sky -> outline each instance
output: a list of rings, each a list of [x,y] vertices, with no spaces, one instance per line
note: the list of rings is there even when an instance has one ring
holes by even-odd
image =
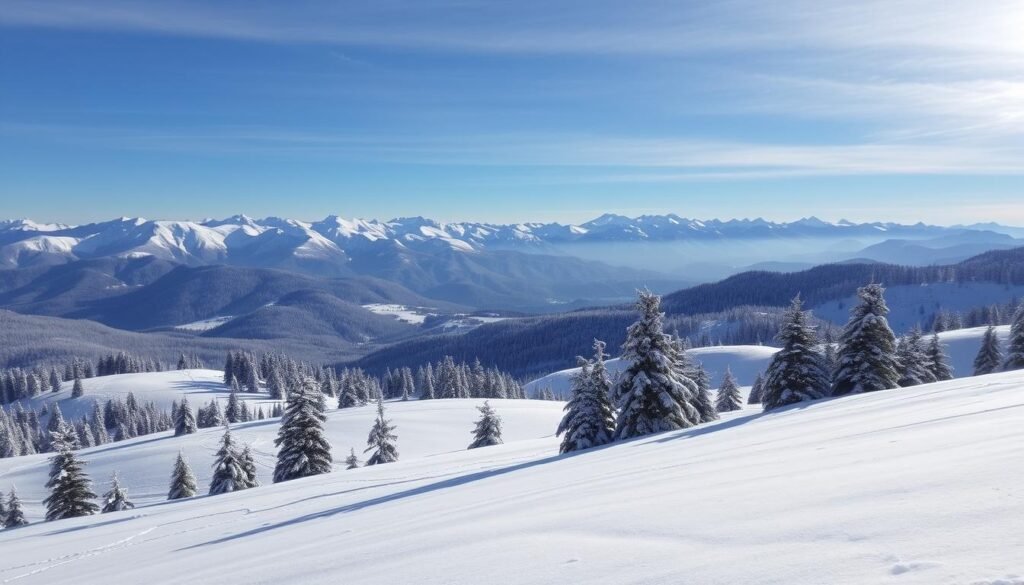
[[[236,1],[0,0],[0,216],[78,223],[120,216],[177,219],[247,215],[318,219],[329,214],[382,219],[419,215],[445,220],[580,222],[609,211],[630,216],[672,212],[688,217],[795,219],[803,216],[948,224],[987,221],[1024,223],[1024,0],[873,0],[563,1],[400,0],[299,2]]]

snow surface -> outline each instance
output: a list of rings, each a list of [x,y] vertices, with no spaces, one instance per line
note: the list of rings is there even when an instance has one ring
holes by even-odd
[[[418,325],[422,324],[430,314],[428,309],[416,307],[408,307],[404,305],[392,304],[374,303],[361,306],[374,314],[391,316],[400,321]]]
[[[89,473],[102,484],[116,470],[129,488],[135,503],[156,503],[166,499],[167,480],[178,451],[183,450],[190,459],[200,485],[207,486],[211,475],[212,456],[218,447],[224,429],[212,427],[184,437],[173,437],[171,432],[157,433],[80,451],[89,464]],[[42,395],[23,405],[27,408],[58,403],[66,419],[77,419],[91,412],[93,403],[133,392],[140,403],[155,402],[159,408],[169,410],[172,402],[187,396],[193,410],[216,397],[224,409],[229,394],[223,385],[221,372],[210,370],[184,370],[155,373],[108,376],[83,380],[84,396],[78,399],[70,398],[71,383],[65,383],[61,392]],[[387,402],[387,414],[398,426],[399,450],[402,457],[416,458],[465,449],[471,440],[471,432],[483,399],[397,402]],[[505,421],[505,441],[534,439],[552,435],[562,415],[563,403],[532,400],[491,400],[492,404]],[[0,491],[5,492],[16,483],[30,519],[41,519],[49,454],[0,459]],[[335,447],[335,464],[340,465],[353,447],[362,460],[367,436],[376,415],[375,405],[335,410],[336,403],[329,399],[329,418],[325,428],[329,439]],[[273,442],[278,432],[279,418],[232,425],[232,431],[237,440],[252,444],[262,480],[270,482],[276,454]],[[275,402],[265,393],[243,393],[238,396],[253,408],[262,407],[266,414]]]
[[[532,584],[563,583],[860,585],[867,584],[1022,584],[1024,565],[1021,447],[1024,442],[1024,372],[1012,372],[809,403],[764,415],[753,407],[727,415],[716,423],[644,438],[570,456],[558,456],[555,438],[526,439],[528,432],[501,446],[422,457],[407,455],[426,434],[413,439],[413,410],[425,430],[468,439],[465,417],[451,430],[440,422],[457,400],[392,405],[404,458],[397,463],[330,474],[221,496],[144,506],[136,510],[30,526],[0,534],[0,581],[23,583],[302,583]],[[201,443],[187,451],[197,472],[204,473],[218,433],[211,431],[183,439],[159,437],[97,448],[83,453],[95,476],[107,473],[109,462],[146,461],[153,479],[124,468],[123,478],[136,500],[166,480],[177,444]],[[4,479],[41,465],[38,456],[4,461]],[[500,404],[509,434],[519,425],[507,403]],[[364,431],[368,419],[349,422]],[[553,407],[558,405],[527,401],[519,404]],[[347,445],[335,441],[338,459]],[[38,502],[29,502],[32,515],[38,515]],[[18,488],[31,491],[23,477]]]
[[[235,316],[219,316],[184,324],[178,325],[174,327],[175,329],[199,332],[211,330],[216,328],[232,320]]]

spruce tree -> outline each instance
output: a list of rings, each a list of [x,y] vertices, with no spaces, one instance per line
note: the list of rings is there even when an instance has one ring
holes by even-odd
[[[753,384],[750,392],[748,396],[748,404],[761,404],[761,399],[763,387],[763,374],[758,373]]]
[[[195,416],[188,401],[186,396],[176,410],[175,415],[175,431],[174,436],[181,436],[187,434],[192,434],[197,432],[197,424]]]
[[[228,402],[224,412],[227,423],[236,423],[241,422],[241,407],[239,401],[238,394],[236,390],[233,388],[229,394]]]
[[[248,477],[244,468],[241,456],[232,437],[229,429],[226,429],[221,441],[221,446],[215,456],[214,471],[209,490],[209,495],[217,495],[242,490],[248,488]]]
[[[110,489],[103,497],[104,504],[102,509],[102,513],[106,513],[134,509],[134,504],[129,500],[126,489],[121,486],[118,476],[115,471],[111,478],[111,485]]]
[[[1006,360],[1004,364],[1004,369],[1008,371],[1013,370],[1024,369],[1024,301],[1018,307],[1013,316],[1010,329],[1009,342]]]
[[[481,418],[477,421],[473,431],[474,439],[468,447],[468,449],[472,449],[502,444],[502,428],[501,419],[490,405],[489,401],[485,401],[483,406],[477,408],[481,414]]]
[[[611,443],[614,431],[615,415],[609,396],[611,386],[604,360],[607,356],[604,352],[606,346],[603,341],[594,340],[594,357],[590,360],[579,357],[580,372],[572,377],[572,394],[564,409],[565,413],[556,431],[556,435],[564,435],[560,448],[561,454]]]
[[[52,457],[49,479],[45,486],[52,492],[43,502],[46,506],[46,520],[50,521],[96,514],[99,508],[94,501],[97,496],[91,490],[91,482],[84,471],[84,463],[77,458],[73,450],[76,442],[73,429],[65,423],[60,430],[51,434],[51,442],[57,454]]]
[[[765,374],[759,397],[765,411],[800,402],[822,398],[828,394],[829,378],[824,366],[824,357],[817,347],[817,339],[814,329],[807,321],[807,315],[802,309],[802,300],[797,296],[785,314],[785,321],[776,338],[783,347],[773,355]]]
[[[359,466],[359,460],[354,451],[354,447],[350,449],[350,455],[345,459],[346,469],[348,470],[360,467]]]
[[[859,303],[851,309],[851,316],[840,337],[840,347],[837,357],[837,370],[834,377],[832,394],[838,396],[896,388],[900,377],[896,351],[895,337],[889,326],[886,316],[889,311],[884,299],[884,289],[880,284],[872,283],[858,290]]]
[[[257,469],[252,451],[250,445],[245,444],[240,454],[239,458],[241,467],[244,473],[245,485],[245,489],[259,487],[260,483],[258,477]]]
[[[17,495],[16,491],[12,486],[7,502],[6,516],[3,523],[5,529],[15,529],[27,525],[28,522],[24,515],[24,512],[20,500]]]
[[[84,394],[84,389],[81,378],[76,376],[74,380],[73,385],[71,396],[73,398],[81,398]]]
[[[682,359],[670,336],[663,331],[663,314],[660,310],[660,297],[647,291],[641,291],[636,305],[641,317],[627,329],[627,338],[623,345],[622,359],[631,364],[623,373],[615,390],[618,412],[614,437],[617,441],[659,432],[686,428],[699,423],[702,418],[693,403],[698,389],[695,383],[682,372]]]
[[[742,409],[742,404],[740,392],[735,380],[730,370],[727,368],[716,396],[716,408],[718,412],[729,412]]]
[[[378,398],[378,416],[368,436],[368,447],[363,452],[373,452],[365,465],[369,466],[397,461],[399,456],[396,444],[397,436],[393,433],[397,427],[393,426],[390,420],[385,419],[385,414],[383,400]]]
[[[915,327],[906,335],[901,338],[897,347],[897,361],[899,365],[900,378],[898,382],[899,386],[906,387],[935,382],[936,378],[932,371],[928,350],[923,341],[921,330]]]
[[[1002,363],[1002,354],[995,328],[993,326],[989,326],[984,334],[981,347],[974,361],[974,376],[989,374],[997,371]]]
[[[183,453],[179,451],[172,474],[170,484],[168,495],[168,500],[174,500],[194,497],[197,492],[197,484],[196,479],[187,461],[184,457]]]
[[[694,405],[700,415],[700,422],[710,422],[719,419],[719,415],[715,405],[711,398],[710,391],[710,379],[702,364],[696,363],[692,366],[688,366],[685,371],[686,375],[694,381],[698,390],[695,398]]]
[[[928,362],[933,376],[937,381],[943,381],[953,379],[954,375],[953,368],[948,364],[949,359],[944,350],[937,334],[933,334],[927,349]]]
[[[324,395],[309,377],[303,379],[299,386],[288,393],[286,407],[275,443],[279,447],[273,479],[274,483],[331,472],[332,467],[331,447],[324,433],[323,425],[326,421]]]

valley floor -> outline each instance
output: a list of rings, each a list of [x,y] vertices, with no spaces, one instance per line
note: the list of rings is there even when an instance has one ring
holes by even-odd
[[[191,501],[148,505],[132,511],[30,526],[0,533],[0,582],[7,583],[396,583],[441,584],[519,583],[772,584],[1024,584],[1024,458],[1024,374],[1018,371],[819,402],[766,415],[752,408],[698,428],[656,435],[571,456],[558,456],[555,437],[521,438],[496,447],[448,452]],[[400,407],[393,408],[401,433]]]

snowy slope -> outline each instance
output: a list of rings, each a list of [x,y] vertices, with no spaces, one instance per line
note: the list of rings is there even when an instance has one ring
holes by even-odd
[[[1024,436],[1024,373],[1014,372],[824,401],[765,415],[746,409],[707,426],[649,437],[573,456],[557,456],[557,441],[547,438],[470,451],[461,451],[301,480],[228,495],[150,506],[124,513],[35,525],[0,533],[0,581],[22,583],[111,583],[204,583],[373,583],[462,584],[499,583],[781,584],[792,585],[935,584],[1021,585],[1024,571],[1020,526],[1024,525],[1020,457]]]
[[[217,450],[224,429],[202,429],[194,435],[173,437],[171,432],[154,434],[80,451],[89,463],[89,473],[102,484],[115,469],[130,487],[136,503],[154,503],[166,499],[167,478],[177,452],[182,449],[191,460],[200,485],[207,486],[211,475],[212,454]],[[470,432],[479,413],[476,409],[484,400],[399,401],[387,403],[388,415],[398,426],[399,450],[403,458],[418,458],[464,449],[471,440]],[[140,402],[154,401],[162,408],[169,408],[171,402],[186,394],[193,409],[217,396],[225,406],[227,394],[219,381],[220,373],[208,370],[189,370],[182,373],[174,372],[114,376],[85,380],[87,396],[77,400],[68,398],[63,392],[54,394],[67,418],[91,412],[90,394],[106,398],[125,394],[131,388]],[[505,420],[505,442],[544,437],[552,435],[562,415],[563,403],[531,400],[492,400],[491,404]],[[16,483],[32,517],[41,518],[49,454],[0,459],[0,490],[5,492]],[[332,402],[326,427],[327,436],[335,447],[335,463],[340,465],[352,447],[363,460],[362,450],[376,414],[374,406],[336,410]],[[260,470],[260,477],[269,483],[276,455],[275,439],[279,428],[279,418],[231,425],[237,440],[252,444]],[[241,397],[252,405],[260,404],[267,413],[273,401],[264,394],[241,393]]]
[[[23,399],[15,402],[27,410],[31,409],[38,410],[44,405],[58,404],[65,418],[77,419],[92,412],[93,403],[98,401],[102,404],[115,397],[126,399],[128,393],[133,393],[141,405],[153,401],[159,410],[169,410],[174,401],[180,402],[185,395],[194,408],[207,403],[215,397],[225,402],[229,393],[223,382],[223,372],[215,370],[196,369],[192,370],[173,370],[162,372],[114,375],[82,379],[84,395],[77,399],[71,398],[72,382],[63,382],[60,392],[48,392],[30,399]],[[269,399],[266,393],[242,393],[241,397],[253,406],[264,404],[264,410],[268,411],[270,405],[276,402]],[[7,408],[15,408],[14,403]]]

